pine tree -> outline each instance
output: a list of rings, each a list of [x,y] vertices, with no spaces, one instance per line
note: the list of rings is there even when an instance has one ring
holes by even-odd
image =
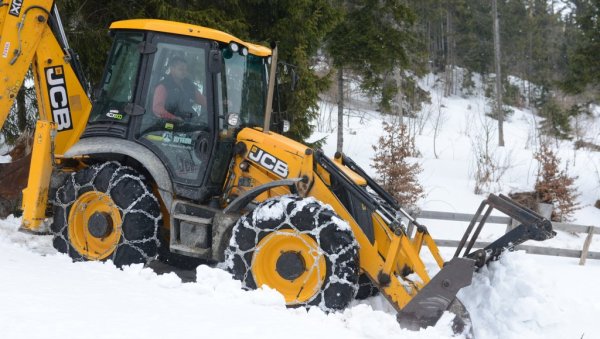
[[[405,124],[401,124],[397,118],[391,123],[383,122],[383,127],[385,134],[379,138],[379,144],[372,147],[375,152],[373,160],[373,167],[377,173],[378,181],[386,191],[391,193],[394,198],[402,205],[408,207],[413,207],[420,198],[424,196],[423,188],[419,182],[417,176],[422,170],[420,163],[408,163],[407,158],[417,156],[417,151],[414,143],[414,139],[408,134],[408,128]]]
[[[578,114],[578,111],[566,110],[559,105],[557,101],[547,89],[543,89],[542,94],[536,104],[540,116],[544,118],[540,125],[540,129],[546,134],[561,139],[569,139],[571,134],[570,117],[573,113]]]
[[[417,66],[412,56],[417,55],[419,50],[415,36],[411,28],[415,18],[413,13],[402,1],[394,0],[370,0],[366,1],[348,0],[343,0],[338,2],[342,10],[343,19],[339,22],[327,37],[326,48],[333,61],[333,65],[337,70],[338,92],[338,151],[343,151],[343,106],[344,72],[352,72],[359,75],[362,79],[361,88],[371,94],[381,98],[380,105],[383,112],[391,112],[391,102],[402,85],[401,77],[401,70],[410,66]]]
[[[576,177],[569,177],[566,170],[559,170],[560,160],[551,148],[542,143],[540,150],[534,154],[535,159],[539,162],[538,174],[534,189],[535,189],[537,200],[544,203],[553,204],[555,209],[552,214],[552,220],[563,222],[568,221],[575,211],[580,208],[576,201],[578,195],[575,183]]]
[[[564,89],[571,93],[580,93],[584,91],[588,85],[597,87],[600,86],[600,50],[600,38],[598,38],[600,30],[600,2],[596,0],[571,0],[575,8],[567,18],[567,28],[569,35],[569,47],[567,53],[567,67],[568,71],[562,84]],[[598,92],[596,89],[596,98],[598,98]]]

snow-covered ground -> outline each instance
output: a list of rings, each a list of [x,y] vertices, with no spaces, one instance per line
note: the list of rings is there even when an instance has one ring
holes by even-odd
[[[381,295],[354,305],[342,312],[325,314],[318,309],[285,309],[283,297],[267,287],[256,291],[242,291],[241,284],[224,271],[206,266],[197,267],[197,282],[184,283],[173,273],[159,275],[140,265],[118,269],[110,263],[90,262],[73,263],[66,255],[56,253],[51,244],[50,236],[36,236],[18,232],[19,219],[9,219],[0,223],[0,338],[44,339],[91,338],[192,338],[201,337],[224,338],[451,338],[450,315],[446,314],[435,327],[416,332],[400,329],[389,306]],[[476,275],[472,284],[458,294],[472,315],[476,338],[600,338],[600,330],[596,319],[600,311],[600,295],[597,291],[597,278],[600,274],[600,262],[591,260],[586,266],[577,266],[577,260],[526,255],[522,251],[508,254]]]
[[[55,253],[49,236],[36,236],[18,232],[20,219],[10,218],[0,223],[0,338],[187,338],[204,337],[227,338],[451,338],[450,315],[446,313],[435,327],[413,332],[400,329],[390,306],[381,295],[356,303],[342,312],[326,314],[317,309],[286,309],[281,295],[268,288],[248,292],[241,289],[242,284],[220,269],[204,266],[197,267],[197,282],[184,283],[173,273],[158,275],[151,269],[135,266],[118,269],[110,263],[88,262],[73,263],[66,255]],[[514,251],[475,275],[472,285],[462,290],[459,296],[471,314],[476,338],[600,338],[600,294],[597,287],[600,275],[600,261],[588,260],[586,266],[579,266],[577,259],[539,256]],[[471,148],[490,124],[484,117],[485,101],[481,96],[440,98],[432,77],[422,81],[432,92],[432,104],[424,108],[430,119],[412,122],[423,127],[416,140],[422,157],[418,159],[425,171],[419,177],[428,194],[420,203],[421,209],[473,213],[484,196],[473,194],[473,163]],[[494,154],[507,169],[498,184],[489,189],[495,192],[532,189],[537,165],[531,156],[536,147],[535,118],[526,110],[516,110],[505,126],[506,148],[494,150]],[[578,175],[579,201],[583,207],[574,217],[574,224],[593,224],[600,218],[600,212],[592,206],[598,195],[598,172],[600,157],[588,151],[573,151],[569,143],[559,143],[559,153],[562,159],[570,162],[569,173]],[[373,148],[382,132],[381,116],[375,112],[366,110],[350,120],[345,139],[345,151],[368,171]],[[434,236],[458,238],[465,225],[436,221],[427,221]],[[584,237],[562,233],[549,243],[556,247],[580,248]],[[313,138],[330,135],[324,151],[332,155],[335,148],[335,131],[322,128]],[[489,237],[504,230],[504,225],[491,226],[493,230],[484,235]],[[600,251],[600,237],[595,237],[591,250]],[[335,107],[322,102],[323,114]],[[434,137],[435,121],[439,115],[438,135]],[[442,254],[449,257],[453,251],[444,247]],[[589,134],[597,133],[590,122]]]

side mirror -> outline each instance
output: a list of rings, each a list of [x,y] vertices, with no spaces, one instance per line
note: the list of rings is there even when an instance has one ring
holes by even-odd
[[[235,113],[229,113],[227,116],[227,123],[229,127],[238,127],[239,123],[239,115]]]
[[[285,133],[289,131],[291,126],[289,121],[287,120],[282,120],[282,132]]]
[[[220,50],[211,50],[209,56],[209,71],[212,73],[217,73],[221,72],[222,68],[222,55]]]

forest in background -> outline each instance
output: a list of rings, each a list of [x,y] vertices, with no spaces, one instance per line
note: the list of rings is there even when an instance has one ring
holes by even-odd
[[[416,78],[430,72],[444,78],[444,94],[467,93],[474,85],[472,74],[482,74],[491,101],[496,99],[492,3],[497,1],[502,98],[504,104],[531,108],[546,121],[541,125],[545,133],[560,138],[573,138],[570,119],[581,114],[590,114],[591,103],[597,102],[600,95],[600,0],[363,0],[194,0],[190,1],[174,0],[109,0],[105,1],[57,0],[70,45],[79,55],[91,87],[99,84],[111,41],[106,31],[112,21],[133,18],[155,18],[179,21],[216,28],[250,41],[266,45],[273,41],[278,42],[281,60],[294,65],[301,79],[294,92],[283,90],[280,106],[292,120],[292,130],[287,134],[298,140],[306,140],[311,134],[311,122],[317,114],[319,94],[334,86],[343,94],[348,74],[360,78],[361,90],[375,98],[381,112],[411,116],[430,96],[417,86]],[[8,143],[33,126],[32,110],[26,113],[35,91],[23,88],[3,131]],[[325,73],[314,66],[323,59],[328,66]],[[526,91],[519,90],[510,77],[518,77]],[[344,99],[342,95],[338,99],[339,110],[343,113]],[[499,112],[491,112],[491,116],[499,117]]]

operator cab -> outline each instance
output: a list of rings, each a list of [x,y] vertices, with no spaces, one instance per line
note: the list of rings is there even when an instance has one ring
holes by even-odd
[[[264,113],[268,87],[268,74],[271,52],[268,48],[244,42],[228,34],[203,27],[159,20],[127,20],[113,23],[111,29],[114,39],[102,82],[97,94],[83,138],[90,136],[108,136],[132,140],[145,146],[156,154],[169,170],[177,195],[195,200],[202,200],[217,193],[222,187],[232,154],[236,131],[243,127],[262,127],[264,123]]]

